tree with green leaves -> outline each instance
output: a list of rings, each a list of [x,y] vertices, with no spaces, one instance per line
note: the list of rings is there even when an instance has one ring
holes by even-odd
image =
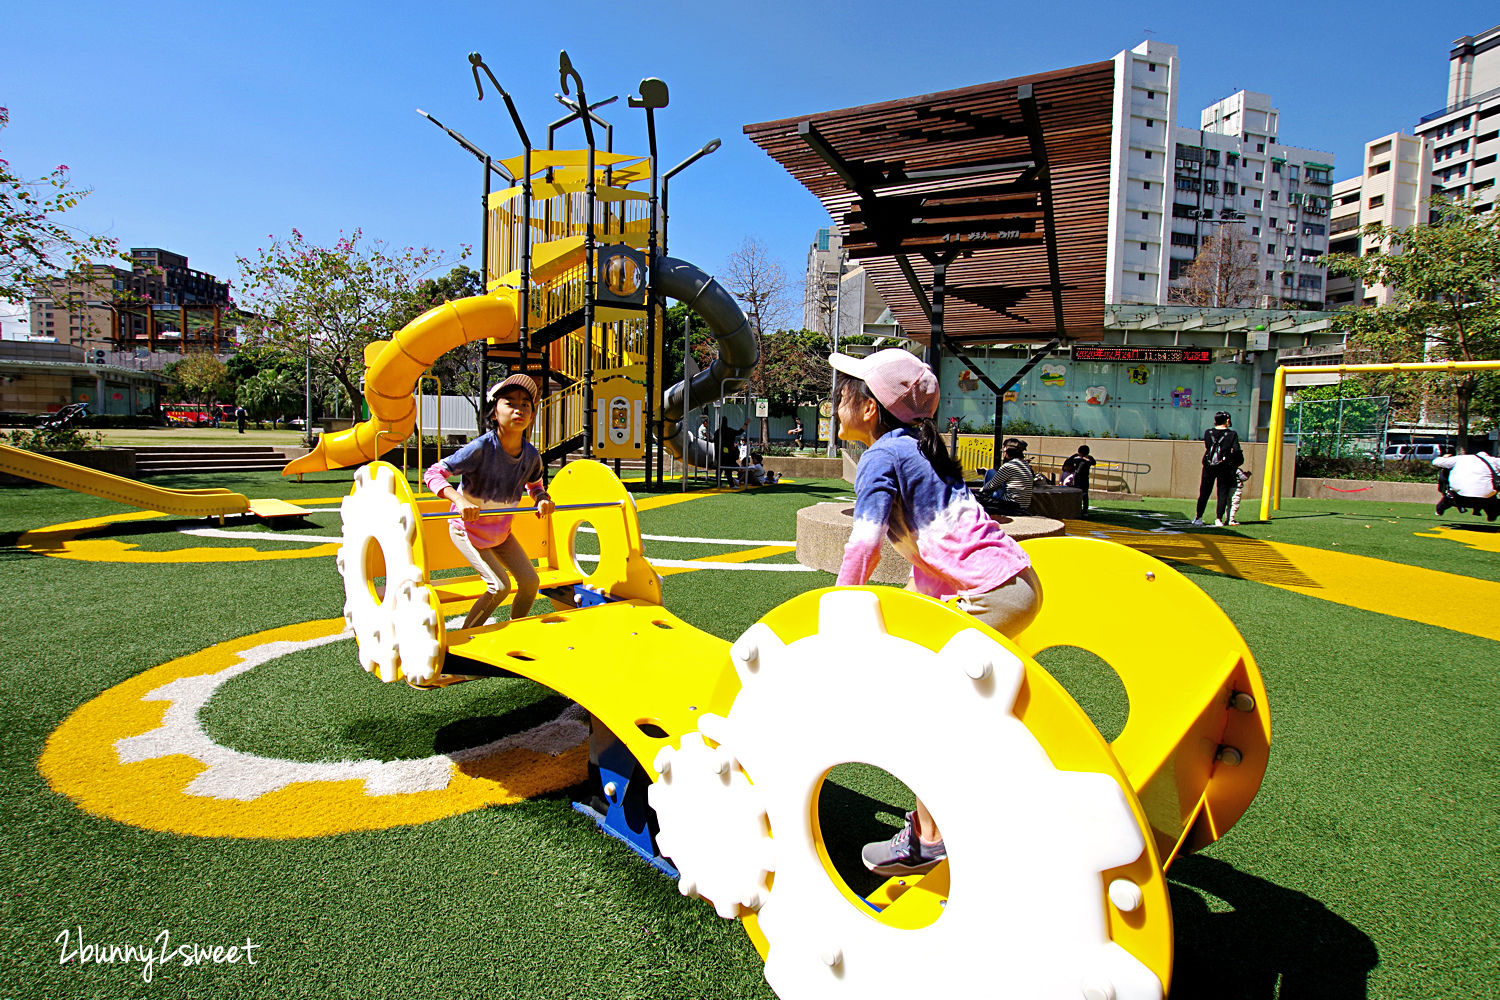
[[[1394,293],[1390,304],[1349,307],[1338,313],[1334,325],[1348,334],[1350,345],[1378,363],[1500,360],[1500,211],[1477,212],[1470,206],[1440,201],[1435,207],[1439,217],[1435,224],[1395,227],[1377,223],[1363,227],[1362,236],[1367,252],[1362,256],[1335,254],[1321,258],[1332,274],[1354,277],[1368,287],[1382,284]],[[1428,386],[1453,391],[1460,447],[1467,441],[1475,395],[1486,380],[1474,372],[1425,379]]]
[[[92,273],[90,257],[121,257],[115,238],[86,234],[60,219],[92,191],[71,187],[68,165],[61,164],[40,178],[28,180],[13,172],[8,161],[0,156],[0,300],[20,304],[31,294],[34,285],[70,269],[82,273]],[[0,130],[9,124],[9,108],[0,107]]]
[[[207,406],[232,396],[235,390],[227,366],[210,352],[191,353],[171,366],[171,377],[178,388],[180,397],[185,401]]]
[[[238,387],[236,401],[238,405],[244,407],[251,418],[257,421],[269,420],[274,421],[290,413],[300,411],[304,400],[304,378],[285,369],[265,368],[253,375]]]
[[[360,399],[365,346],[392,334],[392,317],[409,307],[422,279],[445,263],[440,253],[429,248],[393,248],[381,241],[366,241],[358,228],[327,247],[315,245],[294,228],[285,242],[272,236],[270,246],[257,249],[255,257],[237,258],[243,275],[241,303],[251,314],[245,331],[253,344],[269,346],[292,356],[300,363],[310,357],[316,382],[332,377],[351,399]],[[459,257],[466,257],[470,251],[465,247]]]
[[[483,274],[459,264],[442,276],[421,281],[395,305],[387,319],[387,327],[392,335],[423,313],[443,303],[479,295],[484,292]],[[444,395],[461,395],[467,397],[478,415],[482,409],[484,386],[480,385],[480,363],[484,349],[483,340],[465,344],[446,353],[431,366],[430,374],[440,379]]]

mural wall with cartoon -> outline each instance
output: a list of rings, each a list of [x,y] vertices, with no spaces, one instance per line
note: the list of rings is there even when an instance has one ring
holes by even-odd
[[[1236,427],[1248,428],[1250,421],[1250,394],[1256,372],[1252,365],[1228,363],[1201,365],[1153,363],[1109,363],[1075,362],[1065,357],[1042,362],[1006,395],[1004,422],[1024,421],[1046,432],[1121,437],[1200,438],[1217,410],[1229,411]],[[994,416],[994,394],[957,360],[946,360],[942,367],[940,418],[961,417],[968,430],[990,425]],[[975,360],[1001,385],[1025,362],[1018,358]]]

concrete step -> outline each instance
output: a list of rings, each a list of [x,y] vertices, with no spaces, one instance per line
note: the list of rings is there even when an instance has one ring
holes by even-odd
[[[301,447],[249,446],[149,446],[134,449],[137,475],[189,473],[225,473],[259,471],[279,471],[292,458],[304,451]]]

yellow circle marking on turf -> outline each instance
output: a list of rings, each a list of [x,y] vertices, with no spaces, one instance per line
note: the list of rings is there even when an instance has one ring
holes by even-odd
[[[587,722],[568,716],[475,750],[417,760],[308,763],[263,758],[215,745],[197,725],[194,704],[205,702],[220,683],[276,656],[338,639],[346,627],[340,618],[288,626],[225,642],[153,668],[110,689],[74,711],[50,736],[37,766],[52,788],[92,814],[151,830],[210,837],[299,838],[422,823],[491,805],[512,803],[576,784],[587,775]]]
[[[15,543],[18,548],[47,556],[85,561],[137,563],[239,562],[244,561],[332,557],[338,549],[338,541],[290,549],[263,550],[250,546],[202,546],[163,551],[140,550],[134,543],[115,538],[101,537],[82,537],[93,531],[115,524],[160,518],[168,516],[154,511],[136,511],[61,523],[24,532]],[[338,502],[342,497],[306,499],[300,502],[311,504]]]

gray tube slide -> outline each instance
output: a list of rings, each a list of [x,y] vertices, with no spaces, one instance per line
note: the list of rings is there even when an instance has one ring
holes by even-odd
[[[738,390],[751,373],[758,359],[758,347],[752,328],[732,295],[712,277],[690,263],[670,257],[658,256],[654,273],[657,290],[664,295],[682,302],[707,325],[719,348],[718,358],[692,378],[690,385],[680,381],[662,394],[663,445],[676,457],[700,466],[712,466],[714,462],[712,442],[699,442],[683,421],[686,413]]]

